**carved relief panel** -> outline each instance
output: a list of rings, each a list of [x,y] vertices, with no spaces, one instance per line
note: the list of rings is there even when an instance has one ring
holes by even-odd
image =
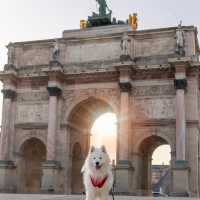
[[[174,119],[175,117],[175,90],[173,85],[156,85],[152,86],[143,86],[135,87],[133,90],[133,103],[132,101],[133,110],[132,115],[134,120],[145,119]]]

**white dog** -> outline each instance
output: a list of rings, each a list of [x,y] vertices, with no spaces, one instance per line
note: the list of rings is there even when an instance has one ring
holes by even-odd
[[[86,200],[94,200],[99,198],[101,200],[108,200],[109,198],[109,192],[111,189],[113,184],[113,180],[112,169],[110,163],[110,159],[104,146],[100,148],[91,147],[91,149],[86,159],[81,171],[83,174],[83,179],[86,192]]]

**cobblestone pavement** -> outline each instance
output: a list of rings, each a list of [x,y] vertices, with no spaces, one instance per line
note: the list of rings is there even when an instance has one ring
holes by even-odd
[[[0,194],[0,200],[85,200],[84,196],[78,196],[60,195],[37,195],[19,194]],[[167,200],[165,199],[174,200],[199,200],[199,198],[181,198],[175,197],[177,198],[169,197],[171,198],[163,197],[135,197],[131,196],[127,197],[122,196],[118,196],[114,198],[117,200]],[[112,200],[111,196],[110,199],[111,200]]]

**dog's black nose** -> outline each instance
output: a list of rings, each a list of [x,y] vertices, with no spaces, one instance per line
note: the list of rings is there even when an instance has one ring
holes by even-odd
[[[99,162],[96,162],[96,166],[99,166]]]

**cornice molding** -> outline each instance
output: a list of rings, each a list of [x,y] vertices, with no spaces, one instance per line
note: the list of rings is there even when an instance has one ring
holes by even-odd
[[[132,124],[133,128],[144,127],[149,127],[147,126],[151,127],[158,126],[164,127],[162,126],[174,126],[175,128],[176,120],[174,119],[157,119],[159,120],[154,119],[150,119],[148,120],[143,120],[133,121]],[[199,121],[197,120],[186,120],[186,125],[189,126],[199,126]]]

